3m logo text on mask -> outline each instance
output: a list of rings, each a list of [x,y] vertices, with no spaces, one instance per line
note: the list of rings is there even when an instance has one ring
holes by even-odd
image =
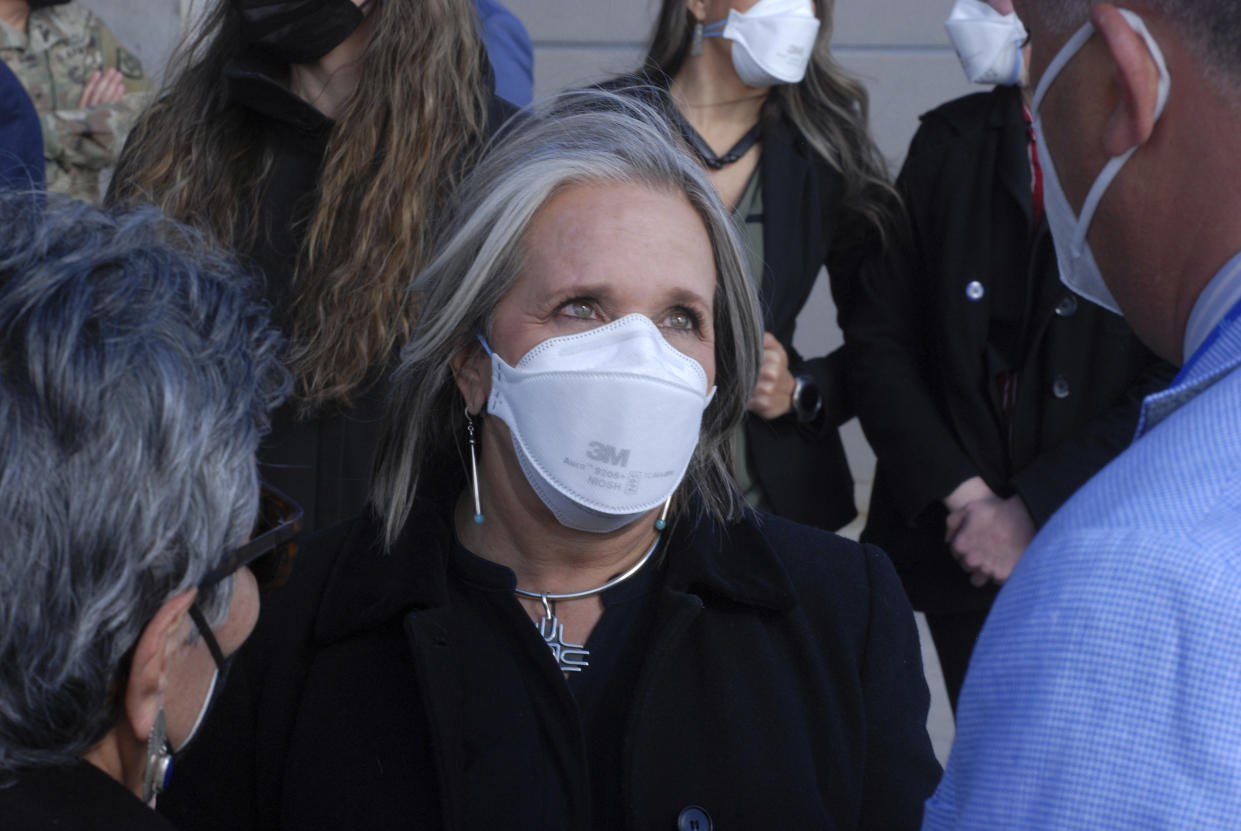
[[[629,461],[630,449],[618,449],[613,446],[592,440],[588,445],[587,455],[591,460],[614,466],[627,467]]]

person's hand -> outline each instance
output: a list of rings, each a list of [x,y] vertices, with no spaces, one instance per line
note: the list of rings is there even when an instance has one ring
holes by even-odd
[[[946,522],[946,540],[962,568],[971,574],[971,584],[980,587],[990,581],[1001,585],[1008,579],[1035,534],[1034,524],[1022,500],[1016,494],[1006,500],[992,494],[969,502],[948,515]]]
[[[780,342],[768,331],[763,337],[763,354],[758,382],[748,402],[748,409],[765,419],[774,419],[784,415],[792,409],[792,397],[795,386],[795,380],[789,369],[787,354]]]
[[[121,73],[115,68],[109,68],[103,72],[95,71],[89,77],[79,101],[79,108],[88,108],[103,104],[115,103],[121,100],[125,92],[124,87],[124,79]]]
[[[974,476],[962,482],[946,497],[942,500],[949,513],[959,511],[969,503],[976,500],[996,497],[996,495],[980,476]]]

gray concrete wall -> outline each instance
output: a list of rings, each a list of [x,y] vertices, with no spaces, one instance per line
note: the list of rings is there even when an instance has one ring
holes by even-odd
[[[95,11],[126,46],[139,57],[148,73],[158,81],[162,78],[164,68],[180,36],[182,13],[180,0],[87,0],[83,4]]]

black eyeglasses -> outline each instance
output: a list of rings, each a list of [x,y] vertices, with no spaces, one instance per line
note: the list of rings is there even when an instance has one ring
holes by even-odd
[[[259,512],[252,538],[239,548],[232,550],[216,568],[212,569],[200,583],[198,588],[204,588],[226,578],[243,566],[249,566],[255,577],[261,591],[278,588],[286,582],[292,570],[298,549],[298,541],[302,525],[303,513],[301,506],[277,489],[265,484],[261,486]]]

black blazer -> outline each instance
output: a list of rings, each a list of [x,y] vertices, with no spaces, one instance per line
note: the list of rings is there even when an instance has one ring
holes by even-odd
[[[660,574],[654,626],[636,683],[624,695],[629,709],[622,745],[624,828],[676,829],[679,814],[691,804],[704,808],[719,828],[915,829],[940,773],[924,727],[929,702],[912,614],[883,552],[775,518],[722,528],[708,521],[677,523]],[[462,828],[462,783],[471,765],[512,769],[495,784],[508,828],[525,829],[553,792],[537,785],[540,770],[553,766],[569,783],[563,813],[582,829],[591,825],[585,751],[571,714],[548,741],[555,758],[478,759],[488,748],[465,746],[461,731],[472,715],[463,700],[480,700],[478,689],[460,689],[474,656],[455,650],[456,619],[446,581],[452,540],[451,506],[421,502],[390,555],[379,552],[377,523],[364,518],[332,530],[304,551],[293,584],[264,603],[257,631],[241,652],[224,694],[161,804],[181,827],[205,829]],[[559,675],[546,648],[530,626],[529,665]],[[521,698],[493,679],[482,706],[500,709]],[[513,730],[529,729],[529,713],[513,711]],[[574,711],[566,686],[557,706]],[[529,789],[511,786],[529,778]]]
[[[812,375],[824,397],[824,411],[813,424],[800,425],[792,414],[769,421],[751,413],[744,420],[750,467],[778,515],[833,531],[856,517],[852,478],[837,428],[855,414],[848,387],[843,346],[822,357],[804,358],[792,347],[795,324],[822,267],[827,266],[833,297],[843,320],[846,315],[867,235],[864,219],[843,209],[844,178],[816,153],[774,101],[764,111],[760,168],[764,210],[763,226],[765,269],[760,296],[765,328],[779,340],[789,354],[792,373]]]
[[[995,589],[974,589],[943,542],[945,512],[939,501],[961,482],[977,474],[1001,497],[1019,494],[1039,527],[1073,492],[1131,441],[1142,397],[1165,386],[1174,372],[1138,341],[1122,318],[1072,294],[1059,280],[1052,240],[1043,221],[1034,234],[1027,125],[1018,88],[1001,87],[950,102],[924,115],[897,182],[911,219],[908,241],[866,264],[846,330],[854,397],[863,428],[879,460],[864,539],[882,546],[896,563],[916,608],[939,612],[987,607]],[[1004,291],[1024,293],[1024,341],[1010,433],[1000,416],[1000,390],[987,358],[993,298]]]

